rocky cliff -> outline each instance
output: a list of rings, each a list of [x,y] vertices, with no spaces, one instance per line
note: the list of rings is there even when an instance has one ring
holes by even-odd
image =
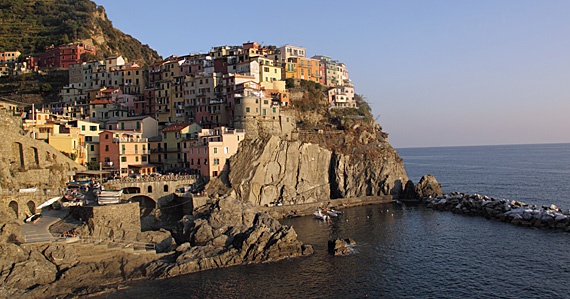
[[[297,234],[292,227],[284,226],[265,212],[260,212],[251,204],[236,200],[234,193],[228,196],[217,200],[213,203],[194,215],[187,215],[180,221],[177,231],[173,234],[179,245],[176,249],[176,253],[167,258],[159,260],[151,264],[146,268],[146,272],[155,277],[169,277],[198,271],[249,263],[274,261],[286,258],[312,254],[314,249],[309,245],[305,245],[297,239]]]
[[[372,136],[370,141],[346,141],[346,136],[338,134],[328,135],[322,132],[314,139],[315,143],[309,142],[310,137],[302,136],[295,140],[285,140],[275,136],[268,139],[259,139],[246,140],[241,143],[237,154],[231,158],[227,182],[240,198],[255,205],[292,204],[309,203],[331,198],[340,198],[385,195],[400,197],[408,180],[402,161],[396,152],[387,141]],[[335,139],[339,143],[334,146],[335,140],[323,141],[327,139]]]
[[[0,130],[3,134],[3,138],[0,138],[0,189],[37,187],[42,188],[51,188],[56,189],[63,186],[68,178],[67,172],[73,170],[82,170],[86,168],[76,163],[48,144],[24,135],[20,118],[12,116],[4,110],[0,110]]]

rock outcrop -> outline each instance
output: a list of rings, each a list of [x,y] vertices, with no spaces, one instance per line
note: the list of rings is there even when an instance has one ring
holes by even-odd
[[[280,202],[295,203],[302,203],[315,202],[321,199],[330,198],[329,170],[332,152],[317,145],[304,143],[297,141],[286,141],[274,136],[266,142],[262,139],[246,140],[241,143],[238,154],[231,160],[229,178],[229,182],[240,198],[255,205],[267,205]]]
[[[328,250],[330,254],[335,255],[342,255],[347,254],[352,252],[353,248],[353,246],[357,244],[356,243],[353,239],[349,238],[347,239],[343,239],[329,240],[328,245]]]
[[[51,188],[56,189],[63,186],[67,180],[67,172],[71,170],[84,170],[85,167],[76,163],[60,152],[48,144],[42,141],[34,139],[24,135],[21,119],[12,116],[7,112],[0,109],[0,130],[4,136],[0,140],[0,188],[4,189],[15,188],[26,188],[30,187]]]
[[[317,202],[325,199],[382,195],[401,196],[408,179],[401,160],[394,149],[386,142],[366,144],[364,152],[353,155],[333,151],[318,144],[307,143],[297,140],[285,140],[275,136],[267,140],[260,139],[246,140],[241,143],[237,154],[230,161],[230,170],[228,176],[228,183],[241,200],[257,205],[294,204]]]
[[[490,219],[495,219],[513,224],[527,227],[548,228],[557,229],[570,232],[570,210],[563,211],[554,205],[539,207],[535,205],[531,205],[513,200],[498,199],[479,195],[471,195],[460,193],[452,193],[448,195],[440,195],[436,197],[427,197],[422,199],[426,206],[437,210],[450,211],[454,213],[475,216],[481,216]]]
[[[171,262],[161,260],[151,264],[146,271],[157,277],[169,277],[204,270],[241,264],[274,261],[289,257],[311,254],[313,250],[311,246],[305,245],[297,239],[297,234],[293,228],[282,225],[268,214],[257,212],[253,206],[238,200],[233,195],[219,200],[197,215],[187,215],[181,220],[175,237],[179,245],[176,249],[175,259]]]
[[[433,174],[425,175],[424,174],[415,188],[416,196],[418,198],[431,197],[429,196],[433,197],[444,194],[443,193],[440,185]]]

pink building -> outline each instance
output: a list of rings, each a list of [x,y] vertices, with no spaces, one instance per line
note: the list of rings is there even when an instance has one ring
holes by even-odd
[[[201,175],[209,177],[216,177],[225,169],[229,166],[228,161],[231,156],[237,152],[239,143],[245,138],[245,133],[243,130],[231,129],[224,127],[220,127],[213,129],[203,129],[198,135],[198,139],[186,141],[185,150],[187,152],[190,163],[190,168],[198,170]]]

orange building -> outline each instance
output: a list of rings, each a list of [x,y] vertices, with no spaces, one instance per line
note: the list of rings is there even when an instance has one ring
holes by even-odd
[[[99,150],[100,160],[103,164],[104,169],[116,171],[122,176],[126,176],[130,174],[139,174],[141,168],[148,163],[149,149],[148,138],[142,138],[142,133],[137,131],[115,130],[105,130],[99,134]]]

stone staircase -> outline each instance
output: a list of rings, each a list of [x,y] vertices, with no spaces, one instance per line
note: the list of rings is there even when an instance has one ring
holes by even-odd
[[[65,237],[63,235],[55,237],[53,243],[70,244],[77,245],[85,247],[91,247],[96,249],[113,250],[118,250],[129,253],[148,254],[153,254],[158,255],[156,248],[154,243],[149,243],[134,241],[124,241],[108,240],[98,239],[86,236]]]

